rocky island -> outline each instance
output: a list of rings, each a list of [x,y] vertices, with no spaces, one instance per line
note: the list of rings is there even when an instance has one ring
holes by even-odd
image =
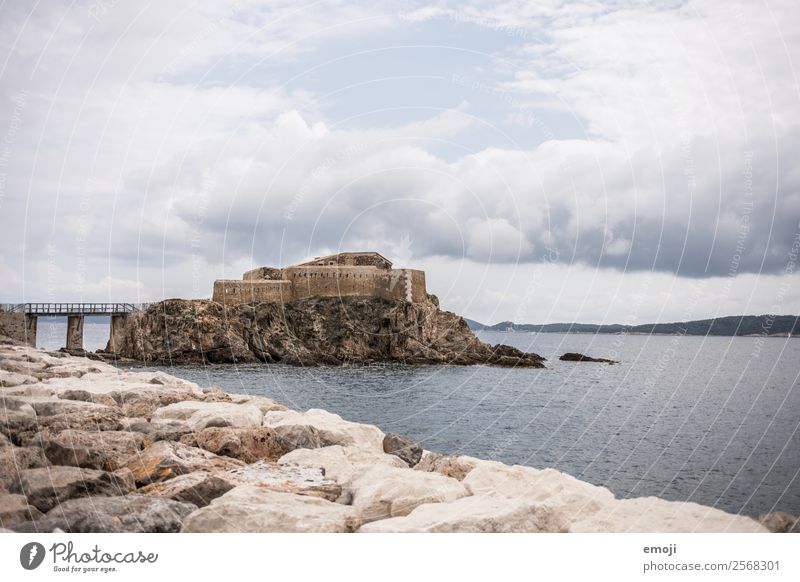
[[[154,363],[234,363],[261,362],[303,365],[390,362],[413,364],[483,364],[513,367],[544,367],[544,358],[504,345],[491,346],[479,341],[461,316],[439,309],[438,298],[426,292],[424,271],[409,269],[392,269],[392,263],[376,252],[334,254],[282,269],[262,267],[248,271],[241,280],[217,280],[211,300],[166,300],[129,315],[113,327],[107,351],[123,358]]]
[[[324,410],[295,411],[263,396],[225,393],[215,388],[205,388],[164,373],[126,370],[83,357],[42,351],[0,338],[0,525],[5,531],[26,532],[716,532],[765,532],[770,530],[757,520],[688,502],[671,502],[655,498],[617,499],[609,489],[588,484],[556,470],[507,465],[494,461],[424,451],[409,438],[385,434],[375,426],[350,422]],[[775,527],[796,527],[796,519],[772,515],[762,521]]]

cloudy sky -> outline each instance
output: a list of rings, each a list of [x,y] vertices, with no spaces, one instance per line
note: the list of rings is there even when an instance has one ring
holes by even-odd
[[[800,280],[795,263],[800,237],[800,25],[793,1],[537,2],[301,2],[284,0],[224,2],[49,1],[0,3],[0,302],[49,300],[150,301],[168,297],[208,297],[214,278],[236,278],[253,265],[284,265],[336,250],[378,250],[401,266],[425,268],[429,287],[447,308],[484,322],[625,322],[670,321],[742,313],[800,313]]]

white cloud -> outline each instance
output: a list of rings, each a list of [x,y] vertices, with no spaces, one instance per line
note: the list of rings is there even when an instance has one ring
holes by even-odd
[[[601,317],[604,304],[623,306],[639,293],[636,281],[656,270],[661,294],[675,276],[714,277],[715,302],[741,312],[724,295],[745,288],[764,290],[745,276],[726,290],[719,275],[782,271],[797,227],[800,181],[792,156],[800,147],[799,94],[791,56],[800,44],[800,30],[787,2],[730,5],[716,2],[644,5],[515,1],[499,3],[411,5],[406,11],[387,5],[240,2],[231,8],[211,1],[152,6],[119,2],[99,13],[92,3],[31,8],[4,5],[0,28],[0,101],[8,115],[0,130],[18,123],[2,171],[0,238],[11,255],[2,265],[5,298],[30,297],[43,287],[55,261],[63,294],[129,293],[144,297],[200,295],[216,276],[233,276],[256,263],[288,263],[322,252],[363,246],[387,252],[406,264],[461,265],[474,279],[429,277],[436,292],[477,317],[507,319],[526,298],[526,287],[510,271],[544,269],[551,279],[535,296],[558,312]],[[417,117],[398,117],[371,127],[333,116],[323,95],[340,89],[335,79],[321,86],[311,79],[341,44],[344,56],[399,43],[422,44],[418,36],[455,29],[474,39],[502,38],[503,49],[473,56],[482,85],[446,83],[448,106],[426,106],[420,93],[407,95]],[[526,148],[515,144],[506,126],[535,120],[546,141]],[[686,297],[688,281],[678,278],[674,298]],[[394,73],[389,50],[380,76]],[[533,310],[529,320],[542,320],[551,314]],[[12,118],[21,94],[26,105]],[[440,77],[453,79],[443,63]]]

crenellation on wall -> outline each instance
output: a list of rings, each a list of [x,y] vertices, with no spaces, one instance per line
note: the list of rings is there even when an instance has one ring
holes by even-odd
[[[219,280],[215,282],[213,300],[227,304],[238,304],[252,302],[278,302],[283,303],[318,296],[323,297],[370,296],[409,302],[422,302],[427,300],[424,271],[412,269],[392,269],[390,261],[377,253],[342,253],[317,259],[282,269],[263,267],[246,272],[242,280]]]

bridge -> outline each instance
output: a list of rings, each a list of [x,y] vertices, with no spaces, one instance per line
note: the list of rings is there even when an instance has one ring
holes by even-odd
[[[84,320],[86,316],[111,316],[110,338],[113,343],[115,332],[124,324],[125,318],[130,314],[144,309],[150,304],[118,303],[96,303],[28,303],[0,305],[0,313],[8,314],[6,327],[24,325],[24,329],[18,331],[17,336],[23,335],[27,343],[32,346],[36,346],[36,337],[38,316],[61,317],[67,317],[67,327],[66,348],[71,351],[83,351],[83,340]]]

